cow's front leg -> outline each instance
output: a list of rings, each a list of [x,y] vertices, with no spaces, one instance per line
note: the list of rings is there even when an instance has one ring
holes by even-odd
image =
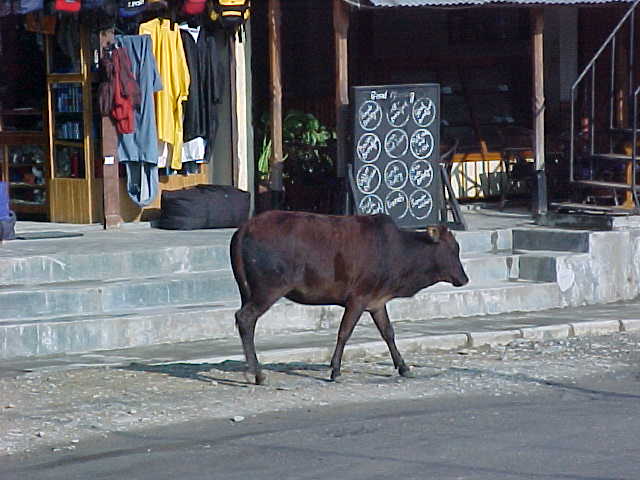
[[[347,305],[340,324],[336,346],[331,361],[331,366],[332,370],[331,375],[331,380],[334,381],[341,375],[341,364],[344,348],[346,343],[349,339],[363,311],[362,306]]]
[[[380,308],[371,312],[374,322],[388,347],[395,367],[401,376],[406,377],[412,377],[413,375],[408,367],[405,363],[395,343],[395,333],[387,312],[386,305],[384,305]]]

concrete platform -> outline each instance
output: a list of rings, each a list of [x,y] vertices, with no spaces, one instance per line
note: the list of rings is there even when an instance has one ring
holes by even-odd
[[[82,236],[4,242],[0,247],[0,359],[86,352],[211,339],[236,341],[233,314],[240,302],[228,259],[228,243],[234,230],[166,231],[153,228],[148,224],[127,224],[117,231],[105,231],[98,225],[77,225],[25,222],[17,222],[17,233],[68,232]],[[471,230],[455,233],[460,244],[463,262],[472,282],[459,290],[443,283],[425,290],[414,298],[393,301],[389,307],[392,320],[420,325],[435,319],[463,318],[630,300],[637,296],[640,283],[640,228],[627,218],[624,226],[614,231],[566,230],[536,226],[527,211],[503,211],[475,206],[464,213]],[[281,300],[260,322],[260,335],[287,336],[294,332],[317,335],[333,335],[343,310],[337,307],[305,307]]]

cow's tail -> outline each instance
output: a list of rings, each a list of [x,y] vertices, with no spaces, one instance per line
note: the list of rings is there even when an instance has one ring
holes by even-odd
[[[231,239],[230,248],[230,257],[233,273],[239,289],[242,305],[244,306],[251,296],[251,290],[247,279],[245,266],[242,251],[242,244],[245,233],[245,227],[243,226],[235,232]]]

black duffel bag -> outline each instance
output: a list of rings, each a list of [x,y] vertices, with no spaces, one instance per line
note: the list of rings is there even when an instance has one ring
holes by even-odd
[[[203,184],[174,191],[163,191],[161,198],[161,214],[158,224],[158,228],[177,230],[208,229],[215,228],[228,228],[237,227],[248,219],[250,206],[250,194],[231,186]]]

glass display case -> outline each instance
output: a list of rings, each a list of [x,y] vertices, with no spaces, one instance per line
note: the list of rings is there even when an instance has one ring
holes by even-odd
[[[66,83],[52,83],[51,88],[51,100],[53,111],[51,116],[52,120],[51,130],[53,134],[53,176],[60,178],[85,178],[84,145],[84,125],[83,88],[81,82],[68,82]]]
[[[40,145],[10,145],[6,147],[8,163],[8,177],[10,184],[10,196],[13,203],[17,205],[24,205],[45,206],[47,201],[46,194],[46,150],[44,146]]]
[[[48,191],[47,148],[45,143],[26,143],[29,139],[13,138],[14,144],[8,143],[0,145],[0,164],[2,168],[2,178],[9,182],[9,187],[11,207],[18,215],[25,214],[37,214],[46,216],[48,212]],[[36,138],[30,140],[36,142]]]
[[[101,206],[97,200],[98,194],[95,188],[95,176],[93,172],[96,139],[92,101],[92,79],[89,55],[90,51],[88,31],[76,22],[71,22],[66,29],[59,29],[57,36],[48,36],[47,43],[48,130],[50,155],[49,162],[49,199],[51,220],[57,222],[82,223],[92,223],[97,220]]]

